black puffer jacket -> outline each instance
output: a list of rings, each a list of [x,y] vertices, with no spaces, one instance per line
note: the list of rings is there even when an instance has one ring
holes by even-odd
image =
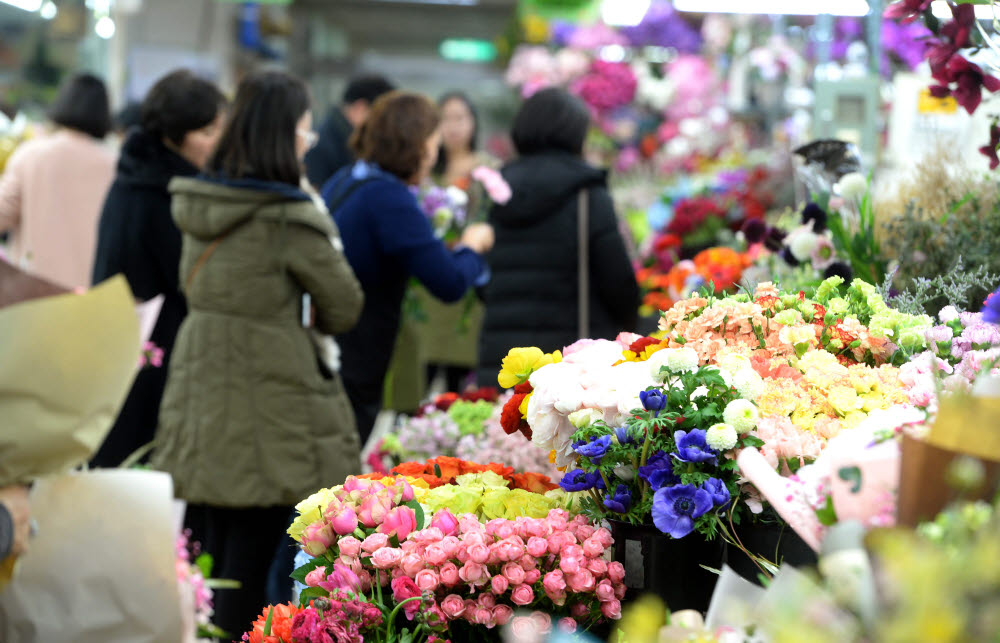
[[[505,166],[502,172],[514,192],[508,204],[492,208],[489,219],[496,229],[496,245],[487,258],[493,276],[484,293],[486,312],[480,340],[478,379],[481,385],[495,385],[501,361],[511,347],[536,346],[547,352],[560,349],[579,339],[578,318],[578,193],[583,189],[589,190],[590,337],[612,339],[620,332],[636,328],[639,293],[606,183],[606,172],[591,167],[578,157],[562,153],[547,153],[524,157]]]
[[[166,381],[170,355],[180,326],[187,313],[186,303],[179,287],[178,269],[181,251],[181,235],[171,216],[171,198],[166,186],[173,177],[197,175],[197,169],[154,137],[137,128],[131,132],[122,148],[115,179],[109,192],[100,218],[93,281],[98,283],[118,273],[124,274],[136,298],[144,301],[162,294],[166,297],[150,340],[164,351],[164,364],[158,368],[147,368],[139,373],[116,422],[93,462],[97,466],[117,466],[130,454],[153,439],[158,420],[158,412]]]

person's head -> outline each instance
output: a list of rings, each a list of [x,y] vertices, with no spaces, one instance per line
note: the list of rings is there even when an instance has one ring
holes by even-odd
[[[443,96],[438,102],[441,112],[441,124],[442,144],[435,170],[438,174],[442,173],[447,169],[448,157],[477,150],[479,127],[478,115],[475,107],[467,96],[460,92],[452,92]]]
[[[64,82],[49,112],[49,119],[58,126],[86,134],[98,139],[103,139],[111,129],[112,123],[108,94],[104,82],[92,74],[82,73],[74,76]]]
[[[222,130],[225,113],[226,99],[216,86],[187,70],[182,69],[170,73],[159,80],[148,93],[140,108],[140,120],[142,128],[197,168],[204,168],[215,147]]]
[[[374,103],[382,96],[394,90],[394,85],[381,75],[364,75],[353,78],[349,81],[342,98],[342,109],[345,117],[355,129],[361,126],[367,118]]]
[[[303,82],[296,77],[282,71],[264,71],[250,74],[241,81],[217,146],[207,166],[209,171],[231,179],[248,178],[286,183],[299,186],[302,174],[302,160],[314,140],[308,90]]]
[[[519,155],[524,156],[549,151],[559,151],[581,156],[591,119],[590,114],[584,102],[561,88],[550,88],[539,91],[526,100],[515,118],[511,133],[512,140]]]
[[[419,184],[428,176],[436,161],[440,142],[440,115],[437,106],[425,96],[413,92],[395,91],[382,97],[374,103],[370,116],[351,138],[351,146],[359,159],[375,163],[383,169],[410,184]]]

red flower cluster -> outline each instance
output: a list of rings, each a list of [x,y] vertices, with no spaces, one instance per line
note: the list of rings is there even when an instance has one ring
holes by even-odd
[[[513,468],[498,463],[478,464],[451,457],[440,456],[425,462],[409,462],[401,464],[391,470],[391,474],[423,479],[433,488],[455,483],[455,478],[461,475],[491,471],[508,481],[511,489],[520,489],[536,493],[544,493],[558,487],[547,476],[536,473],[515,474]],[[357,476],[363,479],[367,476]]]
[[[492,403],[497,401],[499,397],[499,392],[497,388],[493,387],[482,387],[477,389],[472,389],[460,394],[452,392],[443,393],[435,398],[433,404],[439,411],[447,411],[458,400],[470,402],[483,401]]]
[[[673,218],[666,228],[666,232],[681,237],[689,235],[699,228],[709,219],[713,217],[721,219],[725,217],[726,211],[713,198],[701,196],[682,199],[675,205]]]
[[[532,437],[532,430],[520,410],[520,406],[526,397],[531,394],[533,389],[530,383],[526,382],[516,386],[514,390],[515,393],[512,397],[504,406],[501,416],[501,426],[508,435],[512,434],[519,431],[530,441]]]

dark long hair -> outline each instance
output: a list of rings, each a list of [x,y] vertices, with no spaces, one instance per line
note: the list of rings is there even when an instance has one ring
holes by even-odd
[[[309,93],[304,83],[293,75],[279,71],[264,71],[247,75],[239,85],[229,119],[215,151],[207,166],[208,171],[230,179],[248,178],[285,183],[298,187],[303,169],[296,153],[296,130],[298,122],[310,107]]]
[[[480,124],[478,112],[475,106],[466,94],[458,91],[453,91],[442,96],[438,102],[438,106],[442,111],[446,103],[453,100],[457,100],[463,103],[470,113],[473,120],[473,131],[469,147],[469,151],[476,151],[478,148],[478,143]],[[442,175],[446,172],[448,163],[447,151],[443,143],[439,150],[438,158],[433,170],[434,175]]]
[[[112,120],[108,95],[105,83],[99,78],[89,73],[82,73],[73,76],[61,86],[57,97],[49,110],[49,118],[57,125],[87,134],[97,139],[103,139],[112,127]]]

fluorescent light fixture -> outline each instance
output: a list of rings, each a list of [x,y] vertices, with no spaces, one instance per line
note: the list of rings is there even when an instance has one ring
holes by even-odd
[[[104,16],[97,20],[94,27],[94,30],[97,36],[106,40],[111,38],[115,35],[116,27],[114,22],[109,16]]]
[[[376,0],[376,1],[399,4],[417,4],[434,5],[457,6],[473,6],[478,4],[480,0]]]
[[[947,3],[941,0],[937,0],[931,3],[932,14],[939,19],[951,19],[953,15]],[[995,6],[991,4],[987,5],[974,5],[975,17],[980,20],[992,20],[995,16]],[[998,12],[996,15],[1000,16]]]
[[[51,20],[56,17],[58,10],[55,4],[50,0],[45,2],[39,10],[39,13],[42,18],[46,20]]]
[[[607,25],[616,26],[635,26],[640,23],[650,7],[651,0],[604,0],[601,4],[601,13],[602,19]]]
[[[31,12],[38,11],[42,5],[42,0],[0,0],[4,4],[20,9]]]
[[[869,12],[870,8],[866,0],[675,0],[674,8],[679,11],[697,13],[761,14],[766,15],[816,15],[827,14],[837,16],[866,16]]]
[[[496,59],[498,53],[494,43],[485,40],[471,39],[446,39],[440,43],[439,52],[443,59],[464,62],[489,62]]]

